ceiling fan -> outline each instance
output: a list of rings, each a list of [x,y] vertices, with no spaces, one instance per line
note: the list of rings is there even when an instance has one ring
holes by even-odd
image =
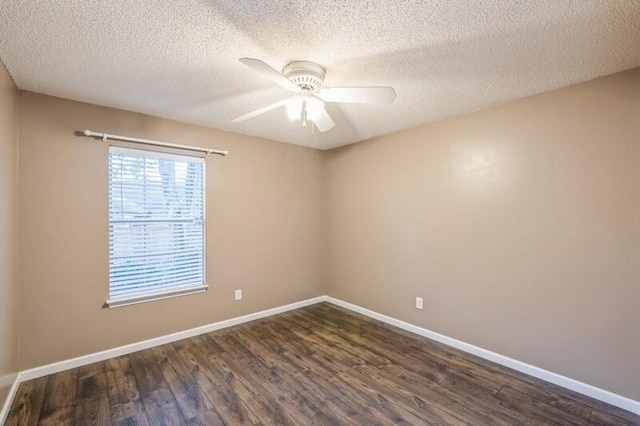
[[[336,125],[325,109],[323,104],[334,102],[357,103],[392,104],[396,97],[395,90],[391,87],[382,86],[374,87],[323,87],[325,68],[315,63],[307,61],[295,61],[286,65],[281,73],[262,61],[251,58],[241,58],[239,61],[295,94],[292,97],[276,102],[233,119],[232,122],[241,122],[275,109],[284,106],[290,119],[301,120],[304,127],[311,121],[320,132],[326,132]]]

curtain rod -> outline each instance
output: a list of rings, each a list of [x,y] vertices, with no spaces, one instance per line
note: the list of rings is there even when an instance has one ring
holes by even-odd
[[[207,155],[214,154],[225,156],[229,154],[227,150],[217,150],[205,148],[190,146],[169,143],[165,142],[143,139],[96,132],[89,130],[83,130],[82,135],[89,137],[94,137],[102,139],[103,142],[109,139],[130,142],[151,145],[195,151],[206,153]]]

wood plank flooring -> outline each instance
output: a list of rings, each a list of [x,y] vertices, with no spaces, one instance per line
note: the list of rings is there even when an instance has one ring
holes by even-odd
[[[326,303],[322,303],[286,313],[33,380],[21,384],[8,416],[7,425],[224,425],[249,424],[282,425],[475,424],[640,425],[640,416],[619,409]]]

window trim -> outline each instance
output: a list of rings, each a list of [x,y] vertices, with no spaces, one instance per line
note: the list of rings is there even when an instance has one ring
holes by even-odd
[[[182,157],[187,161],[191,161],[202,163],[203,169],[202,193],[203,197],[202,214],[202,229],[203,245],[202,249],[203,261],[203,284],[190,284],[172,287],[156,291],[151,291],[135,295],[115,298],[110,297],[105,302],[105,306],[109,308],[115,308],[194,294],[202,293],[208,291],[209,287],[207,283],[206,228],[206,157],[198,155],[178,153],[110,144],[108,152],[109,163],[111,153],[125,153],[138,152],[153,158],[175,160]],[[109,296],[111,293],[111,279],[109,274],[108,284]],[[111,180],[109,176],[108,181],[108,192],[110,193]],[[111,223],[110,212],[108,215],[108,224],[110,228]],[[111,258],[109,254],[109,262]]]

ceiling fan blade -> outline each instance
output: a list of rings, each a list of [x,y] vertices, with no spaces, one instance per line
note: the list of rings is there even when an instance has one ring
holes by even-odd
[[[321,89],[319,94],[320,98],[326,102],[362,103],[387,104],[393,103],[396,97],[395,91],[392,87],[380,86],[375,87],[329,87]]]
[[[335,126],[334,122],[326,110],[322,109],[317,118],[313,122],[320,132],[325,132],[329,130]]]
[[[273,68],[264,62],[260,60],[251,58],[240,58],[239,61],[268,78],[275,82],[287,90],[294,91],[298,91],[299,87]]]
[[[268,112],[277,108],[283,106],[288,102],[290,98],[288,98],[283,100],[276,102],[266,106],[255,110],[235,118],[230,121],[235,122],[241,122],[255,117],[261,114]]]

